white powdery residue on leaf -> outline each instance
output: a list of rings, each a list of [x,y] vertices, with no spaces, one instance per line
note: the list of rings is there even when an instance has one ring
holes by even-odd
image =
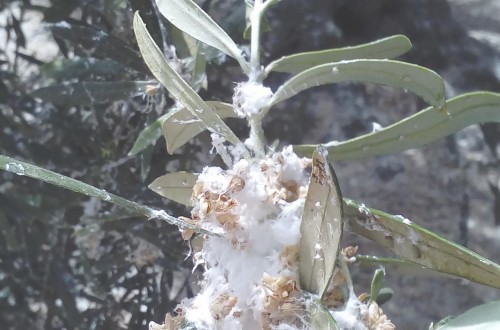
[[[380,124],[376,122],[372,122],[372,133],[377,132],[383,129],[383,128]]]
[[[407,238],[413,243],[411,244],[417,245],[420,240],[420,236],[415,230],[411,229],[410,228],[408,232],[408,236]]]
[[[368,217],[365,219],[356,218],[356,222],[363,227],[371,231],[377,231],[382,232],[387,236],[391,236],[392,234],[393,233],[378,222],[377,221],[377,216],[375,216],[370,213],[369,213]],[[365,208],[368,212],[369,212],[369,210]]]
[[[270,88],[264,86],[260,83],[252,82],[244,82],[246,83],[241,83],[236,86],[235,91],[233,98],[233,105],[236,112],[239,117],[247,117],[247,118],[259,113],[262,109],[268,105],[273,95],[273,94]]]
[[[359,205],[358,210],[358,211],[367,215],[370,215],[371,213],[369,209],[368,209],[364,203],[363,203]]]
[[[150,214],[149,219],[166,219],[168,218],[168,214],[163,210],[151,210]]]
[[[405,239],[404,237],[400,235],[396,235],[395,238],[395,240],[396,244],[400,245],[405,243]]]
[[[188,124],[200,122],[202,121],[199,119],[183,120],[174,119],[173,121],[172,119],[172,122],[182,124]]]
[[[326,148],[339,145],[342,142],[338,141],[334,140],[335,141],[331,141],[322,145]]]
[[[411,221],[407,218],[401,215],[396,215],[393,217],[399,220],[408,225],[411,225],[412,223],[412,221]]]
[[[9,163],[5,165],[5,167],[6,170],[21,176],[24,175],[25,175],[25,169],[23,165],[18,163],[12,162]]]

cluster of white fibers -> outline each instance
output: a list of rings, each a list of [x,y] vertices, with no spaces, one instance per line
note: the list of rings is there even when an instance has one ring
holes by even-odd
[[[196,297],[184,301],[181,308],[184,320],[198,329],[299,329],[307,327],[304,323],[302,300],[298,282],[297,262],[301,219],[309,177],[305,169],[310,163],[310,159],[300,158],[288,147],[263,159],[239,160],[229,171],[207,166],[200,175],[193,191],[194,206],[191,217],[202,225],[213,229],[216,225],[224,237],[207,236],[201,251],[195,254],[195,259],[205,267],[202,289]]]
[[[241,118],[245,117],[249,118],[258,113],[269,104],[273,94],[270,88],[264,86],[260,83],[252,82],[246,82],[240,83],[236,86],[235,91],[233,98],[233,105],[236,112]]]

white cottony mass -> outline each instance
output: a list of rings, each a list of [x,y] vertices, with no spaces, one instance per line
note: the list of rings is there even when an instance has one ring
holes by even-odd
[[[180,309],[186,321],[199,329],[249,329],[274,328],[303,329],[309,327],[304,321],[304,299],[299,287],[298,270],[298,246],[300,238],[300,224],[309,177],[305,169],[310,163],[310,159],[297,157],[289,146],[281,152],[273,153],[262,159],[240,160],[228,170],[207,166],[199,176],[193,191],[194,206],[191,217],[203,226],[223,233],[223,237],[207,237],[201,251],[196,253],[195,259],[205,267],[201,291],[196,297],[184,300]]]

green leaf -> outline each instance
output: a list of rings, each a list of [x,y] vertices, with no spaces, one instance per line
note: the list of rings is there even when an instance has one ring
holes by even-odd
[[[376,303],[380,306],[387,302],[388,301],[394,296],[394,292],[391,288],[387,287],[385,287],[380,289],[379,294],[376,300]]]
[[[155,120],[146,127],[141,131],[132,148],[129,152],[127,156],[133,156],[137,154],[142,151],[150,145],[154,144],[161,137],[162,133],[161,127],[164,121],[170,114],[168,113],[161,116]]]
[[[207,61],[205,55],[205,47],[202,46],[201,42],[198,42],[197,45],[196,53],[193,59],[194,63],[192,71],[192,77],[190,83],[194,90],[199,90],[202,88],[206,90],[208,84],[206,72],[206,65]]]
[[[349,47],[299,53],[283,57],[270,63],[265,70],[266,74],[272,71],[296,74],[315,66],[344,60],[367,59],[390,59],[401,55],[409,51],[412,46],[410,40],[406,37],[402,35],[396,35],[365,44]]]
[[[146,63],[155,77],[166,87],[168,91],[209,129],[224,138],[232,144],[238,144],[239,140],[236,136],[230,129],[212,109],[189,85],[175,70],[167,60],[152,39],[147,30],[137,11],[134,16],[133,26],[139,47]]]
[[[190,0],[156,0],[160,13],[174,25],[194,38],[222,51],[228,55],[234,58],[238,61],[244,72],[249,72],[249,67],[242,54],[240,49],[221,27],[214,22],[211,17],[204,12],[197,4]]]
[[[145,93],[148,86],[154,86],[155,82],[141,81],[116,81],[112,82],[81,82],[62,84],[56,84],[40,88],[32,92],[32,96],[40,98],[45,101],[58,105],[74,106],[75,105],[86,106],[103,103],[107,103],[130,98],[130,97]]]
[[[177,172],[175,173],[169,173],[159,177],[152,182],[148,187],[155,192],[162,196],[181,204],[192,207],[191,202],[192,189],[196,182],[198,177],[196,174],[185,172]]]
[[[383,269],[376,269],[374,273],[371,284],[370,299],[372,301],[377,301],[378,296],[380,291],[385,272]]]
[[[340,330],[335,320],[332,315],[328,310],[322,303],[321,300],[314,300],[309,307],[309,311],[311,319],[311,329],[316,330]]]
[[[439,330],[483,330],[500,329],[500,300],[495,302],[492,302],[475,307],[460,315],[437,327],[432,327],[432,329]]]
[[[165,211],[161,211],[120,197],[90,185],[66,176],[5,156],[0,154],[0,169],[2,169],[21,176],[25,176],[40,180],[87,196],[94,197],[99,199],[119,206],[127,209],[135,213],[143,215],[150,219],[157,218],[179,227],[191,229],[202,234],[218,235],[201,228],[193,222],[178,218],[168,215]]]
[[[168,153],[173,154],[174,151],[189,141],[197,135],[205,130],[206,128],[200,121],[184,108],[182,108],[177,111],[167,116],[162,126],[163,134],[166,140],[167,148]],[[222,119],[236,116],[231,104],[229,104],[217,101],[207,101],[207,103],[215,112]]]
[[[460,95],[447,101],[447,108],[448,114],[440,111],[436,111],[430,107],[387,127],[382,130],[339,143],[329,143],[325,145],[335,161],[358,159],[402,151],[408,149],[419,147],[437,140],[471,125],[488,122],[500,122],[500,94],[485,92],[475,92]],[[294,147],[294,151],[300,154],[310,155],[317,145],[302,145]]]
[[[140,55],[132,48],[119,39],[99,29],[93,27],[65,22],[48,25],[55,37],[67,40],[75,44],[80,45],[85,49],[92,49],[93,56],[105,59],[112,59],[119,63],[136,70],[140,72],[149,72],[141,59]]]
[[[72,78],[86,79],[90,77],[100,76],[111,77],[120,76],[124,73],[125,67],[113,60],[107,59],[102,60],[94,58],[75,58],[69,59],[61,58],[57,58],[52,61],[46,63],[40,66],[40,71],[44,77],[56,79],[74,79]]]
[[[437,108],[442,108],[445,104],[444,93],[445,95],[444,81],[438,74],[431,70],[417,65],[392,60],[365,59],[361,60],[354,60],[331,63],[316,66],[300,73],[293,77],[282,85],[276,92],[270,102],[270,107],[275,104],[291,97],[304,90],[314,87],[327,84],[343,82],[365,82],[374,83],[396,87],[411,91],[421,97],[428,103]]]
[[[350,230],[373,241],[382,246],[392,251],[401,258],[435,270],[443,273],[458,276],[469,280],[500,289],[500,266],[484,257],[454,242],[448,240],[400,216],[391,215],[375,209],[368,208],[361,204],[349,199],[344,199],[344,206],[345,218],[349,225]]]
[[[195,56],[198,46],[199,41],[193,38],[189,35],[181,30],[180,30],[174,25],[169,22],[166,25],[168,40],[171,44],[175,45],[175,52],[178,57],[182,59],[191,57]]]
[[[343,228],[343,221],[342,198],[335,173],[329,164],[326,152],[319,146],[314,153],[312,159],[313,165],[301,223],[301,236],[299,250],[299,275],[301,288],[322,297],[326,290],[333,274],[335,268],[340,246]]]

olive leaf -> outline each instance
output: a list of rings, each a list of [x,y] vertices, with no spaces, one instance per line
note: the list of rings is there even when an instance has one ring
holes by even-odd
[[[171,154],[177,149],[205,130],[206,128],[198,119],[185,109],[181,108],[166,117],[162,126],[163,134],[166,140],[167,147],[167,151]],[[208,101],[206,102],[221,119],[232,117],[237,117],[231,104],[215,101]]]
[[[500,94],[487,92],[474,92],[461,95],[451,99],[446,102],[447,113],[436,111],[431,107],[425,109],[409,117],[378,131],[339,143],[333,142],[324,145],[333,156],[333,161],[357,159],[392,153],[422,146],[437,140],[471,125],[488,122],[500,122]],[[300,154],[309,155],[315,149],[317,145],[300,145],[294,147],[294,151]]]
[[[333,275],[341,242],[343,227],[343,220],[342,199],[336,176],[327,159],[327,154],[323,148],[318,147],[313,154],[312,159],[313,164],[301,224],[301,236],[299,250],[299,275],[301,288],[321,297],[323,296]]]
[[[377,301],[378,296],[381,289],[382,283],[385,273],[386,272],[382,269],[379,269],[375,270],[374,275],[372,279],[370,293],[370,301]]]
[[[299,53],[283,57],[270,63],[265,69],[266,74],[272,71],[296,74],[315,66],[344,60],[365,59],[388,59],[397,57],[409,51],[412,46],[410,40],[406,37],[402,35],[396,35],[364,44],[350,47],[329,49],[325,50]]]
[[[138,13],[136,11],[133,22],[134,31],[144,60],[153,74],[168,91],[210,130],[216,133],[228,141],[233,144],[238,144],[239,140],[236,136],[230,129],[212,109],[189,85],[175,70],[172,66],[166,59],[154,42],[148,32]]]
[[[57,58],[40,66],[40,72],[45,77],[61,80],[66,79],[73,79],[77,78],[82,79],[87,79],[91,77],[112,77],[121,76],[126,68],[125,66],[111,59],[100,59],[89,57],[91,58],[73,58],[69,59],[63,58]]]
[[[237,60],[244,72],[249,72],[249,67],[237,45],[222,28],[192,0],[156,0],[157,5],[160,13],[174,25],[194,38],[200,40],[208,45],[218,49]]]
[[[138,137],[135,142],[131,150],[129,151],[128,156],[133,156],[137,154],[156,142],[161,136],[162,132],[161,128],[164,121],[171,113],[166,114],[161,116],[155,120],[147,126],[140,132]]]
[[[144,94],[149,86],[156,84],[150,81],[123,81],[101,82],[89,82],[80,82],[60,84],[56,84],[40,88],[32,92],[33,96],[54,104],[72,106],[77,105],[84,106],[102,103],[107,103],[124,99],[140,94]]]
[[[148,187],[155,192],[162,196],[172,200],[176,202],[187,206],[191,206],[190,202],[192,193],[192,189],[195,184],[198,177],[196,174],[185,172],[178,172],[174,173],[169,173],[159,177],[152,182]]]
[[[368,208],[361,204],[349,199],[344,199],[344,205],[345,219],[351,231],[367,238],[392,251],[397,255],[404,259],[435,270],[440,272],[457,276],[479,283],[500,289],[500,266],[484,257],[454,242],[448,240],[400,216],[391,215],[375,209]]]
[[[367,59],[360,60],[351,60],[325,64],[313,67],[296,75],[286,82],[277,90],[270,101],[269,106],[270,107],[297,94],[302,91],[310,88],[327,84],[343,82],[367,82],[381,84],[404,89],[413,92],[425,101],[436,108],[442,108],[446,105],[444,97],[445,93],[444,81],[438,74],[431,70],[417,65],[391,60]]]
[[[477,330],[496,329],[500,329],[500,301],[496,301],[477,306],[454,318],[448,318],[439,323],[435,326],[432,326],[428,329],[435,330]]]
[[[0,168],[18,175],[30,177],[88,196],[97,198],[104,201],[117,205],[135,213],[148,217],[150,219],[157,218],[182,228],[192,229],[196,232],[203,234],[218,235],[201,228],[194,223],[185,219],[177,218],[169,215],[165,212],[131,201],[80,181],[42,168],[25,162],[23,162],[0,154]]]

